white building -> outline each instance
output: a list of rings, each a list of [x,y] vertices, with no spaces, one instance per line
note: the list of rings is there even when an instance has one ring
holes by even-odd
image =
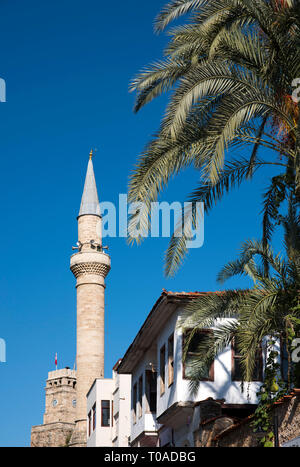
[[[263,355],[259,356],[257,363],[257,381],[246,384],[244,393],[241,389],[239,358],[233,348],[229,348],[216,358],[210,370],[206,380],[201,381],[199,389],[196,395],[191,395],[189,390],[188,365],[182,363],[182,353],[184,337],[177,323],[188,300],[197,297],[200,293],[175,293],[163,291],[118,367],[119,376],[132,374],[131,399],[131,447],[150,446],[195,446],[202,421],[212,418],[225,416],[234,418],[244,417],[253,412],[257,402],[256,394],[262,381]]]
[[[131,388],[131,375],[124,374],[120,375],[116,372],[121,361],[120,359],[113,369],[113,375],[112,379],[102,378],[96,379],[90,389],[87,395],[87,447],[129,447],[130,429]]]

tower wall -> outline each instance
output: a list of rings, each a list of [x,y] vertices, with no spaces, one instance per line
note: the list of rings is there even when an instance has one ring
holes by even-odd
[[[69,442],[75,426],[76,410],[76,372],[67,368],[48,372],[45,390],[46,396],[44,419],[43,425],[33,426],[31,432],[31,447],[54,447],[67,446]]]
[[[101,245],[102,241],[102,221],[101,217],[94,215],[83,215],[78,218],[78,240],[82,245],[81,251],[91,250],[90,240],[94,240],[97,245]]]
[[[31,447],[68,447],[75,425],[74,423],[57,422],[45,425],[33,426],[31,432]]]
[[[100,378],[104,376],[104,284],[100,284],[95,282],[102,277],[90,274],[80,278],[91,282],[77,285],[77,355],[78,381],[77,392],[78,402],[77,419],[86,418],[86,395],[92,384],[95,378]]]
[[[77,292],[77,350],[76,354],[77,368],[77,394],[76,427],[72,436],[71,445],[83,447],[86,443],[87,394],[95,379],[104,377],[104,306],[105,278],[110,269],[110,257],[101,250],[101,217],[94,215],[83,215],[78,218],[78,233],[80,245],[80,251],[71,257],[71,269],[77,280],[76,286]]]
[[[44,424],[60,422],[73,423],[75,422],[76,408],[76,372],[67,368],[54,371],[48,373],[48,378],[46,382],[45,392],[46,394],[46,401],[44,417]]]

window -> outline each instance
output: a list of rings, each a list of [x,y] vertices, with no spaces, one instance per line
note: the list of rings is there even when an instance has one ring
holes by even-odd
[[[192,366],[194,360],[197,355],[197,349],[202,340],[209,338],[207,337],[214,331],[210,330],[203,329],[196,332],[191,339],[185,361],[183,364],[183,379],[190,379],[191,372]],[[214,381],[214,361],[210,367],[205,369],[205,374],[201,380],[204,381]],[[188,334],[183,335],[183,350],[185,345]]]
[[[135,425],[136,421],[136,414],[137,398],[137,384],[135,384],[133,388],[133,395],[132,404],[133,418],[133,422]]]
[[[243,377],[242,376],[241,356],[237,348],[235,340],[233,340],[232,345],[232,381],[242,381]],[[262,347],[257,351],[255,366],[253,374],[253,381],[263,381],[262,372],[263,368],[262,355]]]
[[[138,415],[140,419],[142,416],[142,406],[143,388],[143,376],[141,375],[139,379],[139,386],[138,408]]]
[[[171,334],[173,335],[169,337],[168,342],[168,386],[170,386],[173,384],[174,380],[174,334]]]
[[[88,415],[88,436],[92,435],[91,434],[91,426],[92,412],[90,411]]]
[[[101,403],[101,426],[104,427],[109,427],[110,425],[110,401],[108,400],[102,400]]]
[[[92,420],[93,426],[92,424],[93,428],[93,432],[96,428],[96,404],[94,404],[94,406],[92,408]]]
[[[157,412],[156,411],[157,401],[157,373],[151,370],[146,370],[146,383],[145,381],[146,387],[145,393],[146,395],[147,411],[153,413]]]
[[[160,353],[160,394],[163,395],[165,391],[165,358],[166,350],[165,345],[161,348]]]

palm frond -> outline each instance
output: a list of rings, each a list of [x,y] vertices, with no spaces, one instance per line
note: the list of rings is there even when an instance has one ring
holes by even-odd
[[[279,215],[279,211],[281,204],[284,200],[286,195],[286,190],[285,175],[279,175],[272,178],[271,184],[267,191],[266,191],[264,195],[263,208],[263,230],[262,243],[264,247],[267,247],[271,240]],[[264,265],[266,273],[268,272],[269,263],[267,259],[264,260]]]
[[[249,240],[242,243],[240,254],[237,259],[228,263],[222,268],[217,277],[218,283],[223,283],[227,280],[237,275],[247,275],[247,267],[249,263],[253,264],[252,261],[255,256],[259,256],[263,261],[265,259],[283,281],[286,275],[286,264],[285,260],[281,258],[280,254],[275,255],[272,249],[269,245],[265,245],[261,242],[256,240]],[[261,277],[260,280],[265,283],[269,276]]]
[[[155,31],[160,32],[164,30],[169,24],[171,22],[178,18],[178,17],[190,12],[192,10],[198,8],[204,4],[205,4],[206,0],[172,0],[165,6],[157,17],[155,21]]]
[[[177,80],[189,70],[190,66],[179,59],[172,59],[168,58],[163,61],[154,63],[147,68],[141,71],[130,83],[130,91],[137,91],[137,96],[134,111],[137,112],[145,105],[164,92],[166,92],[173,87]]]

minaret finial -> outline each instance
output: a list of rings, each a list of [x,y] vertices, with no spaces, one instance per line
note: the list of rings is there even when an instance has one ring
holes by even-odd
[[[93,154],[93,150],[91,150],[89,156],[89,160],[92,160]]]

